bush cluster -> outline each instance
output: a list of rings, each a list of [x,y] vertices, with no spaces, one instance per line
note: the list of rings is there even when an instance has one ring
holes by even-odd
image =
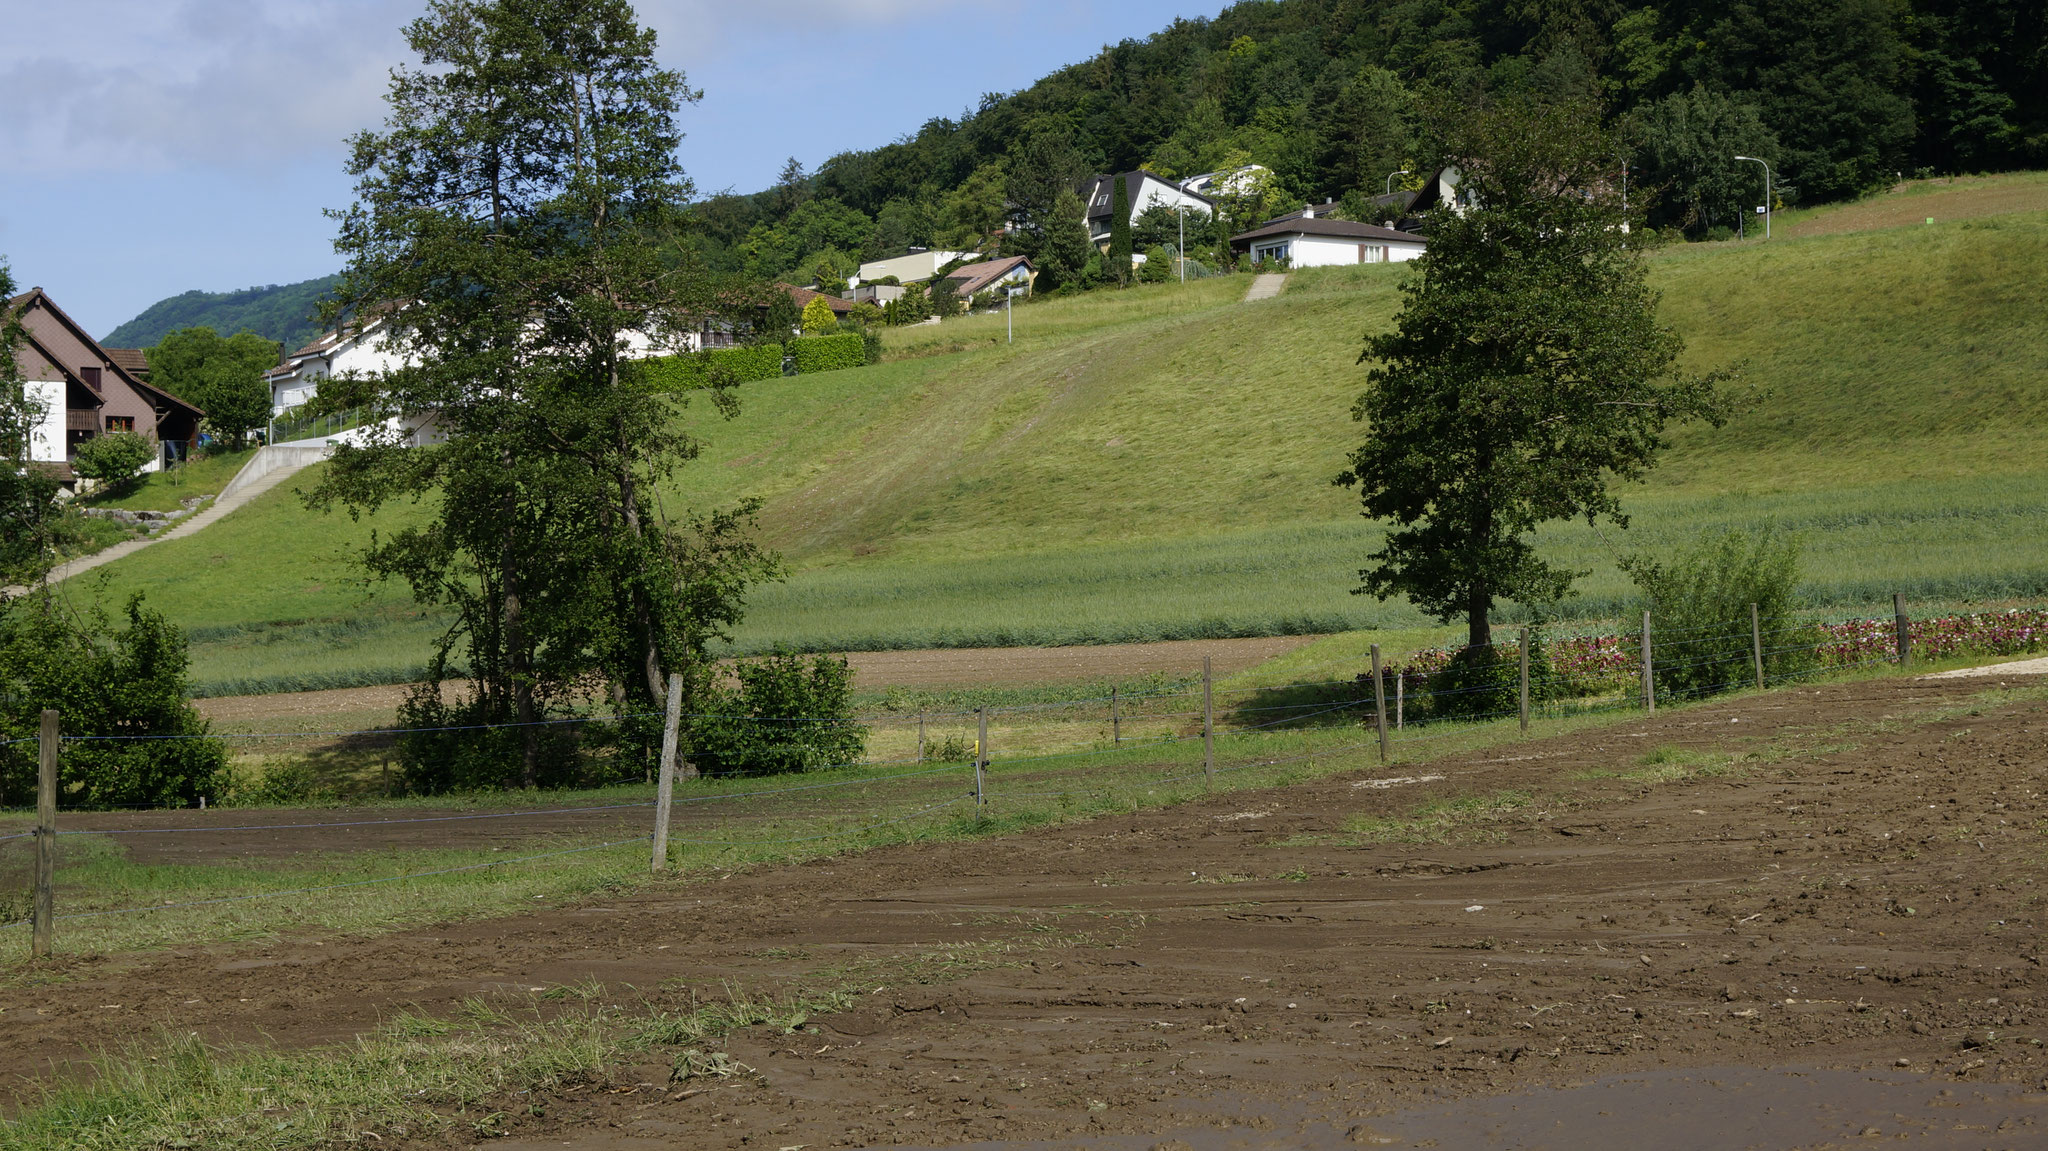
[[[715,370],[729,374],[728,381],[738,383],[778,378],[783,374],[783,350],[781,345],[770,343],[754,346],[714,349],[688,354],[652,358],[635,362],[648,385],[656,391],[685,391],[707,386]]]
[[[834,371],[864,366],[869,362],[865,342],[860,333],[841,333],[832,335],[806,336],[792,340],[789,347],[798,374]]]
[[[852,717],[852,670],[845,658],[782,654],[737,663],[731,668],[735,685],[714,688],[704,714],[691,730],[691,761],[704,775],[751,776],[801,772],[859,762],[866,750],[867,728]]]
[[[188,705],[186,686],[187,651],[183,634],[160,613],[146,607],[139,593],[126,602],[122,627],[97,610],[75,617],[52,597],[23,598],[0,611],[0,740],[23,740],[0,748],[0,803],[15,805],[35,802],[38,768],[37,733],[43,708],[58,709],[65,734],[126,737],[65,743],[60,767],[61,803],[73,805],[187,805],[208,794],[218,797],[227,780],[229,758],[225,742],[208,736],[209,723]]]

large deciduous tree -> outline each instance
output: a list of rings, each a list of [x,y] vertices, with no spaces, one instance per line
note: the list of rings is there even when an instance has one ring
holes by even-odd
[[[625,355],[632,332],[679,345],[674,323],[712,305],[690,263],[673,258],[690,188],[676,160],[678,110],[698,95],[654,59],[655,39],[624,0],[437,0],[405,31],[420,64],[393,72],[386,128],[352,140],[357,202],[338,216],[338,249],[348,258],[333,313],[381,316],[402,365],[377,379],[324,380],[318,402],[328,408],[374,406],[399,417],[397,426],[340,450],[310,501],[363,513],[395,500],[424,500],[432,511],[421,524],[378,537],[362,558],[375,576],[406,580],[418,601],[452,607],[456,618],[408,715],[422,728],[516,723],[515,736],[481,736],[459,748],[423,734],[406,766],[418,788],[560,779],[574,761],[538,725],[597,691],[631,714],[654,711],[673,672],[701,691],[711,675],[706,644],[738,617],[743,588],[773,566],[745,537],[746,511],[693,518],[665,516],[656,486],[699,450],[675,422],[677,400],[653,388]],[[452,711],[442,705],[440,678],[465,670],[475,685]],[[407,434],[424,425],[430,442],[407,447]],[[450,666],[456,645],[464,647],[466,668]],[[715,387],[713,396],[730,411],[730,392]]]
[[[1539,556],[1527,536],[1542,523],[1581,517],[1625,524],[1614,489],[1650,468],[1672,421],[1722,418],[1721,376],[1690,376],[1675,370],[1682,339],[1658,323],[1642,260],[1624,228],[1612,141],[1593,108],[1510,103],[1472,112],[1449,150],[1475,206],[1434,220],[1427,252],[1402,288],[1404,303],[1392,330],[1368,337],[1360,362],[1373,365],[1352,414],[1370,429],[1337,482],[1360,488],[1364,514],[1389,526],[1358,591],[1385,599],[1401,594],[1446,623],[1463,616],[1474,649],[1490,644],[1490,612],[1500,599],[1543,606],[1561,599],[1579,573],[1558,568]]]
[[[147,352],[152,382],[204,409],[208,427],[232,449],[241,449],[251,430],[263,426],[270,414],[271,398],[262,374],[279,363],[279,345],[248,330],[223,339],[212,327],[198,326],[171,332]]]

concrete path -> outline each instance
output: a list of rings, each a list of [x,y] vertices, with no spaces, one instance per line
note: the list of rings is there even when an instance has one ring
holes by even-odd
[[[1246,303],[1277,297],[1281,292],[1287,277],[1285,273],[1268,273],[1256,275],[1244,298]]]
[[[129,541],[57,566],[49,575],[48,582],[55,583],[124,557],[162,540],[180,538],[201,530],[279,484],[311,463],[327,458],[332,450],[323,444],[307,445],[280,445],[259,450],[207,507],[185,518],[172,527],[153,536]],[[8,589],[10,595],[21,589]]]

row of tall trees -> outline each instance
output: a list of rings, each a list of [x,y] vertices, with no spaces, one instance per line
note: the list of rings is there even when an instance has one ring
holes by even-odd
[[[1226,168],[1237,155],[1273,171],[1275,206],[1370,196],[1401,168],[1419,174],[1444,161],[1454,112],[1479,98],[1599,99],[1616,131],[1614,169],[1627,161],[1650,223],[1702,235],[1762,201],[1761,176],[1728,160],[1737,153],[1773,159],[1789,196],[1810,203],[1852,196],[1903,175],[2017,168],[2048,161],[2048,9],[2031,0],[1666,0],[1516,7],[1489,0],[1277,0],[1234,5],[1212,20],[1180,20],[1143,41],[1124,41],[1009,96],[989,95],[958,117],[934,119],[885,148],[834,155],[811,174],[792,161],[775,187],[753,195],[716,195],[701,206],[703,257],[715,268],[804,277],[826,256],[836,262],[918,246],[970,246],[1000,228],[1009,203],[1038,220],[1019,184],[1045,188],[1041,198],[1083,175],[1145,167],[1174,178]]]

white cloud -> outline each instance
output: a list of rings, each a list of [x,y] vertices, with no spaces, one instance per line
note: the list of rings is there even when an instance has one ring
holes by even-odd
[[[195,166],[260,171],[264,165],[321,156],[336,163],[347,135],[379,124],[389,69],[410,59],[401,27],[425,9],[424,0],[69,0],[32,6],[8,18],[8,34],[0,43],[0,90],[9,93],[10,115],[0,122],[0,168],[47,177],[112,176]],[[692,72],[711,69],[721,54],[745,53],[754,67],[772,69],[778,61],[759,50],[781,37],[815,41],[835,30],[870,35],[888,26],[979,17],[1006,10],[999,0],[857,0],[849,4],[811,0],[642,0],[640,16],[660,34],[664,61]]]
[[[190,165],[252,167],[287,156],[337,152],[346,134],[377,121],[387,69],[403,53],[400,25],[418,9],[410,0],[173,0],[164,4],[117,0],[70,0],[11,17],[8,37],[0,45],[0,90],[9,93],[14,112],[0,127],[0,166],[66,176],[87,173],[110,175]]]

